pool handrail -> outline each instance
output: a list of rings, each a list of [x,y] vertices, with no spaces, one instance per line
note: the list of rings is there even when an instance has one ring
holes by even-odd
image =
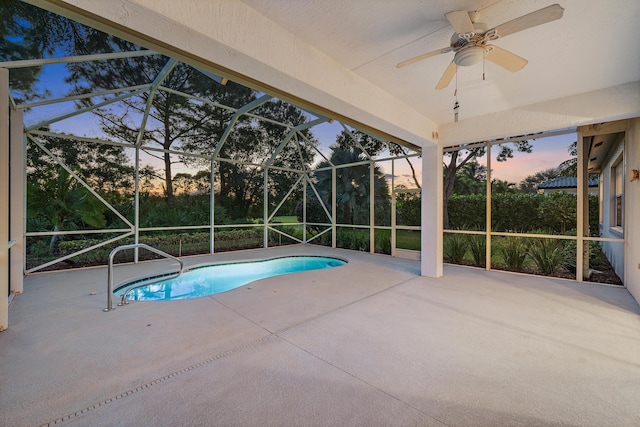
[[[115,248],[110,252],[108,264],[108,277],[107,304],[107,308],[103,309],[104,312],[108,312],[114,310],[113,305],[113,261],[116,254],[123,250],[138,248],[142,248],[157,254],[171,260],[177,261],[181,267],[173,278],[177,278],[183,273],[184,267],[183,261],[176,257],[143,243],[135,243],[133,244],[122,245]],[[123,295],[120,305],[126,304],[126,295],[132,290],[140,286],[138,285],[127,289]],[[165,280],[167,280],[167,277],[163,277],[151,282],[145,282],[144,285],[146,285]]]

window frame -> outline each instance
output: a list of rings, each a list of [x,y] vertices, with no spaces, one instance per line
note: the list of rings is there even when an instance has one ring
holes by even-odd
[[[624,178],[624,160],[622,152],[615,161],[611,164],[610,173],[610,186],[611,190],[610,203],[610,229],[615,232],[622,234],[624,230],[624,195],[625,191]]]

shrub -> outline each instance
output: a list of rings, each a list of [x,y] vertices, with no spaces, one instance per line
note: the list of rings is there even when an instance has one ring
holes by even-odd
[[[502,245],[499,250],[507,268],[510,270],[515,271],[521,270],[527,255],[528,247],[522,238],[518,237],[508,237],[502,240]]]
[[[486,267],[486,237],[482,235],[471,235],[468,242],[470,251],[475,264],[481,267]]]
[[[390,255],[391,253],[391,239],[390,232],[387,232],[387,230],[376,231],[376,237],[375,242],[376,248],[375,252]]]
[[[532,244],[529,248],[528,254],[540,272],[544,275],[552,275],[556,273],[566,266],[569,260],[566,246],[562,242],[551,239],[540,239]]]
[[[596,269],[600,269],[609,267],[609,262],[601,248],[599,242],[595,241],[589,241],[589,263],[590,267]]]
[[[467,251],[468,246],[468,242],[466,236],[459,234],[450,234],[445,236],[444,245],[444,254],[445,258],[454,263],[460,263],[463,259]]]
[[[183,255],[208,253],[210,237],[209,232],[179,233],[164,232],[156,234],[142,234],[139,241],[173,255]],[[263,228],[241,228],[233,230],[215,231],[215,238],[216,250],[232,250],[258,247],[262,244],[263,234]],[[102,265],[107,264],[109,253],[117,246],[133,243],[133,237],[128,237],[74,257],[68,262],[86,265]],[[59,247],[59,255],[64,256],[105,241],[101,239],[79,239],[75,240],[61,241]],[[131,260],[132,251],[124,251],[117,254],[116,262]],[[140,253],[142,260],[156,256],[144,250]]]

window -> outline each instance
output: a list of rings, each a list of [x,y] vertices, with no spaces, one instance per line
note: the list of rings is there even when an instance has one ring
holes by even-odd
[[[612,187],[612,208],[611,212],[612,216],[611,221],[611,226],[616,227],[623,228],[624,197],[624,167],[621,155],[612,167],[611,173]]]
[[[604,182],[603,177],[601,174],[599,177],[599,199],[598,197],[599,205],[599,222],[601,228],[603,223],[604,207]]]

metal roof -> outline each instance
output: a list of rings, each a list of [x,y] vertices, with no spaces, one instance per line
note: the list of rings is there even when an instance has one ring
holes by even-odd
[[[577,188],[577,177],[562,177],[542,183],[538,184],[537,189],[549,189],[572,188]],[[599,181],[597,177],[590,177],[588,183],[588,187],[598,187]]]

